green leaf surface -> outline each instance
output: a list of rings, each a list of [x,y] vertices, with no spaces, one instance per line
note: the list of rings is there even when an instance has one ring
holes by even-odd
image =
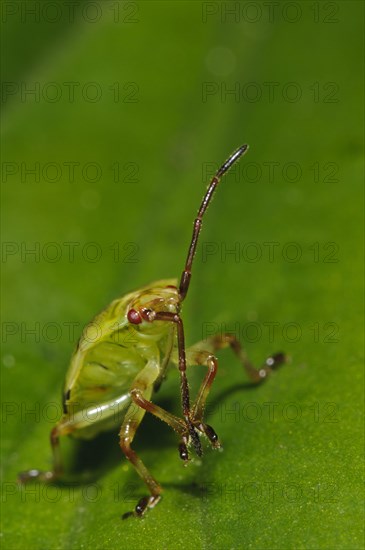
[[[363,549],[363,325],[362,292],[363,116],[363,3],[354,1],[281,3],[173,2],[130,2],[78,3],[73,18],[59,2],[60,18],[55,21],[54,2],[36,18],[22,11],[40,3],[3,3],[20,8],[15,14],[8,13],[3,20],[2,222],[4,291],[2,297],[2,549],[162,548]],[[260,387],[251,388],[231,350],[219,351],[219,371],[208,400],[207,417],[225,447],[222,453],[204,447],[204,457],[185,468],[179,458],[175,433],[156,419],[146,416],[135,440],[135,448],[164,489],[162,502],[142,519],[120,519],[145,493],[145,487],[119,449],[117,433],[110,433],[82,445],[63,440],[62,449],[71,468],[79,471],[79,483],[47,486],[38,483],[19,488],[16,483],[18,471],[50,467],[49,432],[60,414],[60,390],[72,350],[85,324],[111,300],[156,279],[180,276],[195,214],[210,175],[235,147],[248,142],[251,150],[224,180],[207,214],[195,262],[192,283],[183,313],[188,346],[213,332],[232,331],[243,341],[254,364],[259,366],[271,352],[285,351],[292,360]],[[154,401],[176,414],[181,415],[178,374],[172,370]],[[193,394],[205,370],[196,367],[188,373]]]

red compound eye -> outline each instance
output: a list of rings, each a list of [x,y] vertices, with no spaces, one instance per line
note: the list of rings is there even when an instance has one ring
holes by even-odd
[[[130,309],[128,312],[127,317],[128,321],[133,324],[140,324],[142,321],[142,319],[139,312],[138,311],[134,309]]]

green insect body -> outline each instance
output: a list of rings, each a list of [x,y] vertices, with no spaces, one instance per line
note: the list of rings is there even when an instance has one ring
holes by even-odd
[[[218,350],[229,346],[237,356],[247,374],[253,383],[261,383],[277,367],[285,361],[285,355],[280,352],[269,357],[258,371],[253,367],[239,341],[232,334],[218,334],[186,349],[183,322],[180,314],[182,305],[189,289],[193,261],[202,224],[202,219],[221,178],[229,169],[249,148],[245,144],[232,154],[213,177],[204,196],[194,223],[192,237],[183,272],[179,284],[177,279],[160,280],[115,300],[86,326],[74,352],[65,380],[63,395],[64,414],[51,432],[50,438],[53,454],[53,470],[45,472],[34,469],[19,473],[19,480],[22,484],[35,479],[45,482],[56,481],[64,476],[59,442],[60,436],[69,435],[77,438],[90,439],[102,432],[119,426],[120,447],[148,488],[150,494],[140,499],[134,511],[124,514],[123,518],[133,515],[139,517],[158,503],[161,498],[162,488],[147,469],[132,447],[134,437],[146,411],[168,424],[179,435],[179,456],[188,465],[191,448],[198,456],[202,456],[201,436],[206,437],[213,448],[220,448],[220,442],[213,428],[204,422],[204,410],[207,397],[217,372],[218,363],[214,353]],[[151,399],[163,381],[170,364],[176,364],[180,377],[181,417],[173,414],[155,404]],[[194,400],[191,404],[187,371],[192,366],[205,367],[205,374]]]
[[[86,326],[71,360],[70,366],[66,375],[63,395],[64,415],[60,423],[74,437],[85,439],[92,438],[102,431],[107,431],[119,424],[125,410],[132,402],[129,390],[133,381],[146,364],[155,365],[157,379],[165,371],[161,366],[161,358],[165,358],[165,365],[169,361],[173,345],[174,326],[163,322],[149,323],[145,321],[139,324],[129,323],[127,316],[129,310],[152,306],[157,310],[177,312],[179,300],[177,288],[177,279],[169,279],[156,282],[115,300]]]

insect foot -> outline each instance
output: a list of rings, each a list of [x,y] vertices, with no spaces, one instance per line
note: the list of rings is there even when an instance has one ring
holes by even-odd
[[[187,464],[189,460],[189,457],[186,439],[185,437],[182,442],[179,445],[179,452],[180,458],[184,461],[184,465],[188,465]]]
[[[189,417],[185,417],[185,430],[178,448],[180,457],[184,462],[185,467],[189,461],[189,456],[188,447],[192,445],[198,457],[201,457],[203,453],[201,444],[199,436],[197,430],[200,430],[199,426],[192,422]]]
[[[256,380],[252,377],[255,382],[258,383],[263,382],[271,373],[273,371],[277,369],[284,364],[288,362],[288,356],[281,352],[277,352],[279,353],[274,354],[266,359],[264,366],[259,369],[256,373]]]
[[[222,447],[219,441],[218,436],[212,427],[206,424],[201,423],[199,426],[200,431],[201,431],[206,435],[214,449],[218,449]]]
[[[142,497],[138,502],[133,512],[128,512],[122,515],[123,520],[129,517],[142,517],[149,508],[153,508],[161,499],[161,495],[151,495],[153,496]]]
[[[211,444],[213,449],[219,449],[221,446],[218,436],[215,431],[211,426],[195,420],[187,422],[187,433],[183,436],[180,444],[179,445],[179,453],[180,457],[184,462],[186,466],[189,461],[189,457],[188,446],[193,445],[195,452],[199,458],[203,454],[198,431],[207,437]]]
[[[40,471],[36,469],[31,469],[31,470],[20,472],[18,475],[18,483],[22,485],[35,480],[46,483],[51,482],[55,480],[55,476],[54,472],[50,471]]]

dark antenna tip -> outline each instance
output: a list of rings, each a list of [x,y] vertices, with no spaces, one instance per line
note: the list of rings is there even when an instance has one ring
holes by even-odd
[[[220,177],[227,172],[232,165],[249,149],[249,145],[248,144],[244,144],[231,154],[229,158],[228,158],[217,172],[217,177]]]

